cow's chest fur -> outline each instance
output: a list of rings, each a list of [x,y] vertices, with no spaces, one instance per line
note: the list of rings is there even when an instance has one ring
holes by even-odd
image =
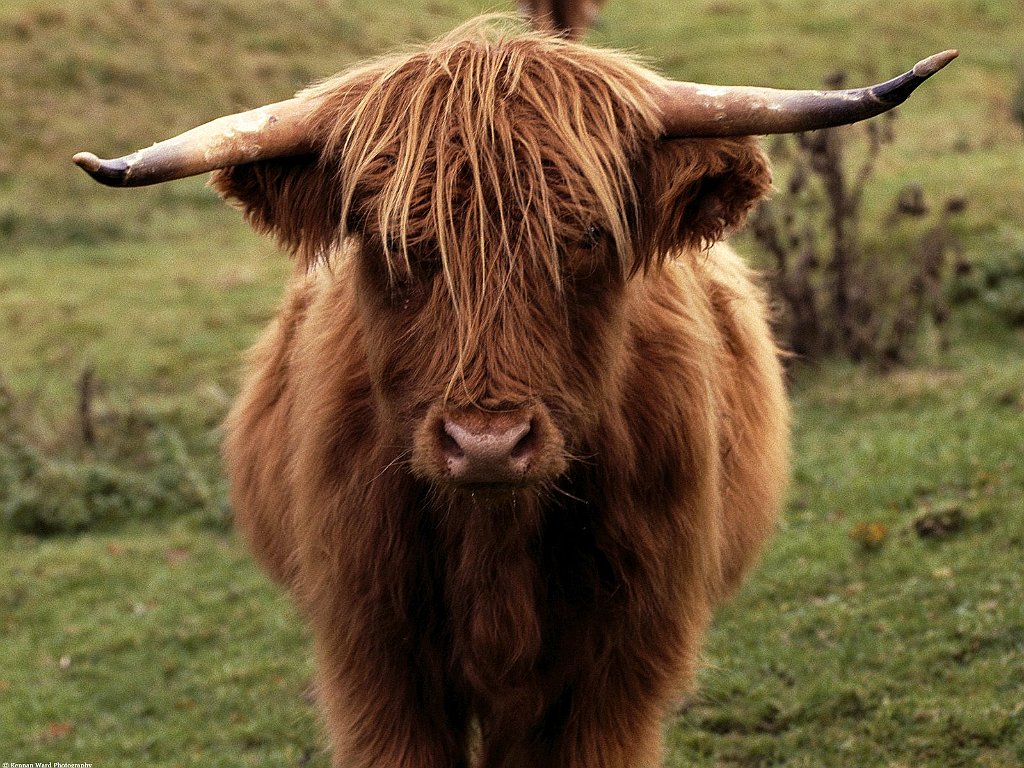
[[[574,500],[556,490],[543,499],[532,493],[498,500],[481,495],[463,497],[457,508],[450,511],[444,525],[448,539],[443,567],[445,606],[451,634],[453,672],[468,688],[479,709],[506,708],[512,700],[524,714],[532,711],[535,715],[573,683],[574,675],[588,661],[580,656],[582,647],[591,651],[607,642],[600,637],[614,619],[619,593],[619,574],[601,545],[599,505]]]

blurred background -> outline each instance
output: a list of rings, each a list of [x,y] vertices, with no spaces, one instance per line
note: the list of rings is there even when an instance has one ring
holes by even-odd
[[[1017,0],[922,0],[906,4],[843,0],[610,0],[588,42],[630,49],[678,79],[796,88],[867,84],[899,74],[930,53],[957,46],[962,57],[918,91],[893,119],[807,137],[765,140],[776,162],[776,193],[733,242],[766,273],[785,343],[799,354],[789,366],[795,410],[795,475],[786,519],[757,572],[714,622],[698,693],[682,704],[670,726],[668,766],[1012,766],[1024,764],[1024,464],[1024,6]],[[285,598],[257,571],[233,536],[218,455],[219,425],[237,388],[241,354],[273,314],[291,264],[196,179],[131,191],[100,188],[69,163],[78,149],[115,157],[226,113],[286,98],[305,84],[407,42],[433,38],[480,11],[512,11],[512,3],[433,0],[284,0],[256,4],[233,0],[5,0],[0,15],[0,568],[0,760],[162,766],[329,765],[310,694],[309,643]]]

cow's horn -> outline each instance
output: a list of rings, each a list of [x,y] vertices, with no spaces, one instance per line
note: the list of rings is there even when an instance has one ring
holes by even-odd
[[[200,174],[220,168],[271,158],[309,153],[313,151],[306,127],[306,119],[312,108],[312,99],[296,97],[291,99],[216,119],[179,135],[120,158],[104,160],[91,153],[79,152],[72,160],[97,181],[110,186],[121,187],[144,186]]]
[[[902,103],[925,80],[959,55],[957,50],[946,50],[921,61],[910,71],[883,83],[864,88],[832,91],[788,90],[739,86],[714,86],[661,79],[656,85],[655,97],[663,115],[666,137],[718,137],[799,132],[847,124],[873,117]]]

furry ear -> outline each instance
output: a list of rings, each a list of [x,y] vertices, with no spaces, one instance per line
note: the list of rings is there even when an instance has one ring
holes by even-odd
[[[234,202],[241,209],[246,220],[257,232],[273,235],[280,245],[308,267],[318,260],[324,258],[339,237],[341,210],[340,192],[334,164],[322,162],[318,156],[309,155],[258,162],[221,169],[213,174],[210,185],[224,199]]]
[[[772,186],[768,159],[752,136],[733,139],[678,139],[658,142],[648,154],[644,185],[640,187],[642,208],[647,240],[645,252],[663,257],[676,250],[704,249],[722,238],[726,231],[743,223],[749,210]]]

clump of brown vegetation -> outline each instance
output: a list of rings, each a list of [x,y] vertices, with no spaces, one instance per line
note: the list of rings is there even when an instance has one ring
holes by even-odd
[[[962,504],[955,502],[947,502],[936,507],[924,509],[913,521],[913,529],[920,538],[933,539],[943,539],[961,531],[967,523]]]
[[[862,521],[854,525],[849,532],[850,539],[857,543],[863,550],[868,551],[880,548],[889,537],[889,528],[885,523],[878,521]]]
[[[773,260],[767,276],[777,308],[777,333],[781,344],[802,360],[812,361],[835,356],[887,366],[907,362],[914,352],[921,328],[929,320],[936,329],[940,348],[950,344],[946,327],[949,313],[946,290],[951,277],[967,270],[960,243],[949,223],[967,204],[961,196],[951,197],[938,206],[930,205],[921,186],[909,183],[900,191],[882,222],[869,221],[864,209],[865,193],[884,147],[893,142],[894,115],[890,113],[860,125],[779,137],[771,148],[777,165],[788,170],[787,181],[775,196],[761,204],[752,218],[752,233]],[[881,248],[868,246],[869,227],[880,226],[889,234],[898,232],[913,219],[919,232],[912,243],[880,253]],[[842,88],[846,76],[840,72],[825,81],[829,88]]]

